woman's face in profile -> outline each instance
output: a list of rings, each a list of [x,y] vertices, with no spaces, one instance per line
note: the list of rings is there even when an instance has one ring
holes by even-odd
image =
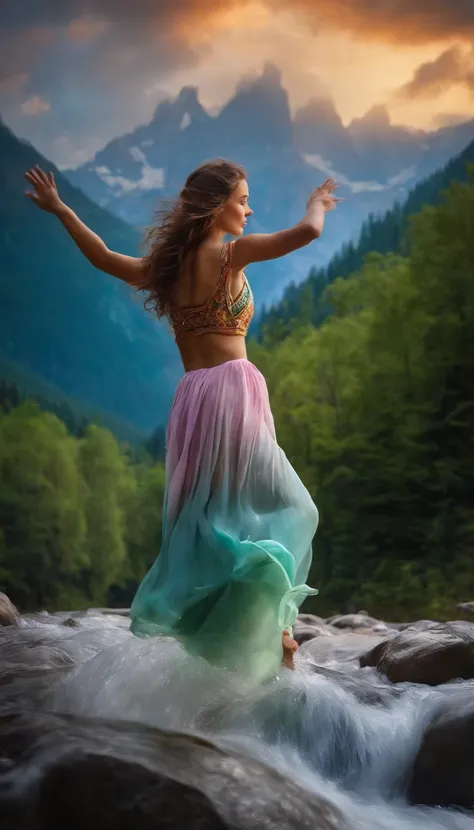
[[[225,204],[218,221],[224,232],[233,236],[239,236],[243,234],[246,225],[247,219],[253,212],[249,205],[249,190],[247,180],[241,180],[236,186]]]

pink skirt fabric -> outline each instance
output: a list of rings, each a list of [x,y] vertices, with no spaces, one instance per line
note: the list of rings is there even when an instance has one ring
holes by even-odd
[[[212,663],[262,679],[278,671],[282,654],[281,638],[283,629],[291,629],[305,596],[318,592],[305,585],[311,561],[311,543],[317,527],[319,511],[276,440],[266,381],[260,371],[246,359],[237,359],[212,368],[187,372],[177,388],[168,426],[166,468],[167,482],[163,511],[163,535],[160,553],[138,590],[131,609],[132,631],[139,636],[170,635],[179,639],[188,651]]]

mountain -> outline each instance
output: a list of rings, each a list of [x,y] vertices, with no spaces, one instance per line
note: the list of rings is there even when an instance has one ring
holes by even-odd
[[[385,107],[375,107],[345,127],[333,103],[328,97],[314,97],[292,117],[287,92],[282,86],[280,70],[268,63],[259,76],[241,83],[232,97],[217,115],[211,116],[200,103],[196,87],[184,87],[176,98],[160,102],[151,121],[128,134],[113,140],[82,167],[64,172],[70,181],[111,212],[138,226],[148,225],[160,200],[175,197],[191,170],[204,160],[214,157],[227,157],[244,165],[248,169],[252,207],[254,211],[248,230],[267,232],[285,227],[302,217],[309,191],[329,175],[335,176],[343,186],[340,193],[347,199],[332,216],[317,247],[297,252],[280,261],[255,265],[248,270],[258,307],[278,300],[289,282],[302,280],[314,261],[316,249],[320,266],[326,265],[334,253],[359,233],[363,222],[370,214],[384,212],[397,201],[403,201],[416,183],[447,162],[474,138],[474,121],[428,133],[392,125]]]
[[[63,421],[71,434],[77,435],[90,423],[98,424],[110,430],[118,440],[133,446],[143,446],[150,441],[150,436],[131,423],[123,421],[107,412],[100,411],[95,407],[71,397],[52,383],[26,369],[21,365],[0,356],[0,410],[3,406],[8,412],[12,405],[16,406],[27,399],[33,399],[42,410],[54,413]]]
[[[61,196],[78,214],[113,249],[133,255],[138,250],[139,236],[135,229],[94,203],[66,179],[28,143],[19,140],[0,123],[0,179],[3,183],[0,199],[0,359],[21,365],[22,369],[52,384],[76,400],[148,432],[166,419],[174,389],[181,372],[178,352],[166,327],[144,311],[142,299],[122,282],[95,270],[78,250],[56,218],[37,209],[24,195],[24,171],[38,163],[46,169],[53,169]]]
[[[150,124],[138,127],[131,133],[114,139],[94,157],[93,162],[66,173],[71,182],[79,187],[101,206],[108,206],[123,219],[133,221],[137,224],[145,224],[150,220],[156,201],[156,193],[182,186],[180,163],[181,158],[188,159],[191,166],[202,160],[201,147],[208,139],[207,127],[212,120],[198,101],[197,88],[185,86],[174,101],[165,100],[158,104]]]
[[[362,163],[362,159],[349,132],[343,124],[332,99],[324,97],[310,99],[307,104],[296,111],[293,120],[296,146],[303,156],[315,156],[329,161],[329,166],[342,173],[349,179],[358,176]]]
[[[287,92],[282,88],[279,69],[268,63],[260,77],[250,82],[241,84],[233,97],[217,116],[207,116],[197,99],[197,90],[182,90],[175,100],[160,103],[150,124],[138,128],[133,133],[110,142],[90,163],[66,174],[72,183],[115,213],[138,225],[148,224],[159,201],[176,195],[190,171],[204,160],[219,156],[236,160],[247,168],[251,186],[251,203],[255,214],[252,220],[252,231],[270,231],[282,228],[301,217],[309,193],[321,178],[299,153],[293,141],[293,128]],[[287,282],[307,270],[306,259],[296,254],[284,260],[252,266],[250,275],[257,304],[279,295]],[[320,249],[323,257],[329,257],[332,243],[329,234]],[[150,185],[160,177],[160,187]]]
[[[307,278],[297,285],[288,286],[281,301],[269,309],[262,312],[253,330],[258,340],[264,336],[277,341],[287,336],[298,321],[319,325],[330,312],[330,308],[322,302],[322,296],[326,287],[338,277],[348,277],[363,265],[366,255],[372,252],[383,254],[391,252],[403,252],[405,234],[410,216],[420,212],[425,205],[434,205],[438,203],[444,191],[452,181],[465,181],[468,176],[469,165],[474,165],[474,140],[467,148],[443,168],[425,179],[412,190],[403,205],[397,204],[383,216],[376,218],[372,216],[364,224],[357,243],[351,243],[342,247],[325,268],[313,268]]]
[[[404,127],[392,125],[387,110],[382,106],[374,106],[363,117],[354,119],[348,126],[348,132],[352,139],[361,159],[359,175],[363,178],[389,183],[404,171],[409,175],[411,171],[414,176],[417,166],[429,150],[425,132]]]

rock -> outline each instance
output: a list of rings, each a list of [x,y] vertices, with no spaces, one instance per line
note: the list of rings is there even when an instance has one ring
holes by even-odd
[[[326,635],[330,636],[338,633],[337,630],[327,625],[323,619],[314,615],[308,614],[300,614],[295,623],[293,630],[293,635],[298,644],[301,645],[317,636]]]
[[[324,618],[312,614],[306,613],[300,613],[297,618],[296,624],[307,625],[326,625]]]
[[[418,620],[418,621],[406,623],[399,624],[398,629],[399,631],[410,629],[410,630],[425,631],[438,628],[440,624],[439,621],[425,620]]]
[[[313,830],[350,830],[345,820],[335,807],[264,764],[220,748],[203,738],[166,732],[135,724],[31,712],[0,718],[0,764],[10,771],[0,791],[0,811],[5,825],[37,830],[47,827],[66,827],[70,830],[163,830]]]
[[[357,674],[340,671],[323,666],[313,666],[314,673],[325,677],[336,682],[348,691],[353,694],[358,701],[366,704],[387,705],[395,698],[400,696],[400,691],[395,687],[389,684],[383,685],[375,684],[365,677],[363,671]]]
[[[19,613],[6,594],[0,592],[0,626],[4,626],[15,625],[20,617]]]
[[[90,608],[89,609],[64,612],[65,611],[57,612],[51,615],[51,621],[60,624],[73,627],[78,627],[88,625],[91,621],[100,620],[122,628],[129,628],[130,624],[129,613],[129,609]]]
[[[306,654],[310,655],[318,664],[337,661],[339,663],[359,661],[360,656],[377,643],[380,643],[382,638],[378,635],[371,633],[362,633],[349,631],[345,633],[340,632],[335,635],[322,635],[314,638],[304,643],[300,650],[302,658]]]
[[[474,703],[471,692],[470,698],[457,697],[450,700],[450,708],[437,716],[426,731],[415,762],[412,778],[408,790],[409,799],[412,803],[419,804],[462,807],[469,809],[474,809]]]
[[[472,601],[468,601],[470,602],[466,602],[460,603],[456,606],[458,610],[465,612],[465,613],[474,614],[474,602]]]
[[[328,618],[325,622],[330,625],[338,629],[349,630],[371,630],[375,633],[387,633],[391,630],[384,622],[375,619],[362,613],[354,614],[339,615]]]
[[[408,628],[392,637],[381,642],[359,659],[361,667],[374,666],[394,683],[403,682],[421,683],[434,686],[457,679],[468,679],[474,677],[474,624],[460,621],[446,623],[438,623],[435,627],[422,631]]]

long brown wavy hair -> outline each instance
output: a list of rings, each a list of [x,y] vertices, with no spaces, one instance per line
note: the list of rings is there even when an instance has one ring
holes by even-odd
[[[206,236],[230,195],[239,182],[247,178],[246,172],[241,166],[222,159],[217,159],[204,163],[189,175],[176,201],[170,206],[157,212],[155,224],[148,230],[144,240],[149,249],[143,260],[143,276],[137,286],[137,291],[145,291],[148,295],[144,305],[147,310],[154,311],[159,318],[168,313],[173,291],[179,279],[184,261],[188,254],[195,252]]]

